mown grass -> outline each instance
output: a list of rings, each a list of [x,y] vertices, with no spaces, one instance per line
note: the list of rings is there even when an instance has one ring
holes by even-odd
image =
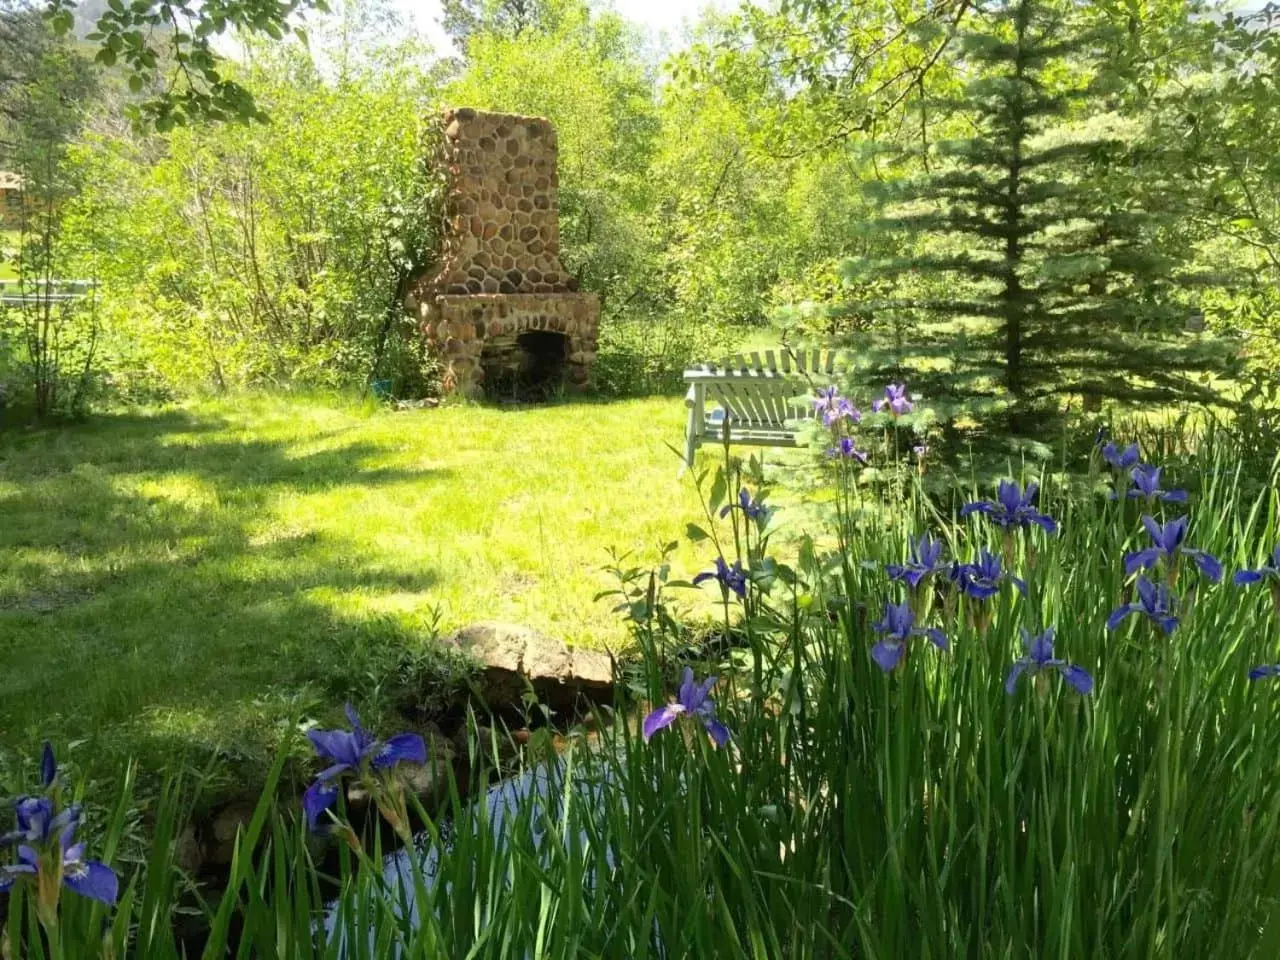
[[[681,442],[684,407],[674,398],[510,408],[458,407],[397,413],[348,401],[289,399],[259,394],[97,417],[87,424],[0,431],[0,704],[0,748],[29,753],[41,738],[80,743],[70,756],[110,772],[129,754],[153,770],[180,754],[265,761],[283,729],[350,696],[376,712],[409,665],[431,657],[435,633],[485,618],[520,622],[575,644],[620,645],[626,631],[595,594],[609,582],[602,569],[614,547],[648,557],[699,514],[695,495],[666,444]],[[706,560],[688,545],[673,556],[679,572],[691,573]]]
[[[0,230],[0,281],[11,281],[19,278],[14,264],[7,255],[16,251],[18,244],[18,234],[14,231]]]

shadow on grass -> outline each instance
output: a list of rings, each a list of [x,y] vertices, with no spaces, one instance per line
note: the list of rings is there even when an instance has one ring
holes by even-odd
[[[149,766],[179,759],[196,763],[211,755],[262,762],[301,717],[378,686],[425,646],[433,626],[418,602],[402,605],[409,613],[379,614],[369,603],[385,595],[423,595],[436,581],[435,575],[335,534],[272,521],[274,505],[290,498],[339,488],[434,483],[446,471],[387,469],[372,464],[383,449],[363,441],[341,445],[341,431],[294,439],[237,438],[232,426],[220,418],[173,411],[155,416],[118,416],[58,429],[0,433],[0,663],[0,747],[29,750],[43,737],[93,742],[93,763],[103,775],[116,776],[125,755],[137,755]]]
[[[682,411],[685,389],[637,394],[616,395],[598,394],[567,395],[541,400],[515,400],[486,398],[475,402],[477,406],[503,413],[526,413],[531,410],[570,409],[577,408],[607,408],[654,400],[668,400],[674,405],[679,404]]]

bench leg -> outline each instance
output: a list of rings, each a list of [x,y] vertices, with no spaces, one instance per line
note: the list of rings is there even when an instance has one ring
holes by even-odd
[[[705,389],[704,384],[696,383],[691,386],[686,397],[686,404],[690,410],[686,430],[685,457],[685,469],[693,469],[695,452],[700,442],[700,434],[704,427]]]
[[[686,469],[692,469],[694,464],[695,452],[698,445],[698,431],[701,425],[696,418],[696,409],[691,407],[686,429],[685,452],[684,460]]]

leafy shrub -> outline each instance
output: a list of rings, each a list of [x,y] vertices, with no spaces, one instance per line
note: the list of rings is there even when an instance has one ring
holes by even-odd
[[[735,338],[731,329],[707,323],[684,323],[674,316],[657,318],[617,318],[601,325],[598,355],[594,370],[595,388],[607,395],[641,395],[675,391],[681,387],[683,370],[694,363],[717,359],[729,350]]]
[[[405,321],[402,303],[410,281],[433,255],[441,217],[442,182],[435,167],[430,83],[413,64],[409,51],[393,51],[334,80],[301,47],[261,52],[246,80],[274,118],[270,124],[181,129],[134,144],[116,137],[93,137],[77,159],[93,175],[66,218],[86,243],[94,230],[111,366],[117,386],[132,394],[202,386],[223,387],[264,383],[334,387],[388,378],[420,396],[430,391],[431,369],[402,342]]]

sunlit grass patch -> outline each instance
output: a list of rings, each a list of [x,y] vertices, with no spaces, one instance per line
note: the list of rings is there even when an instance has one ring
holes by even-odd
[[[456,407],[398,413],[345,399],[250,395],[96,418],[83,425],[0,433],[0,645],[7,666],[0,678],[0,746],[30,748],[32,736],[99,739],[110,747],[100,761],[108,769],[126,751],[163,763],[177,744],[205,752],[246,748],[298,707],[289,692],[320,689],[337,696],[378,683],[402,654],[429,645],[435,635],[481,619],[517,621],[575,644],[620,647],[629,639],[619,621],[593,596],[609,583],[603,568],[613,547],[652,559],[673,529],[700,518],[697,500],[668,444],[679,444],[686,412],[677,398],[519,408]],[[708,561],[694,546],[684,546],[674,559],[682,575],[692,575]],[[163,736],[138,717],[166,718]]]

